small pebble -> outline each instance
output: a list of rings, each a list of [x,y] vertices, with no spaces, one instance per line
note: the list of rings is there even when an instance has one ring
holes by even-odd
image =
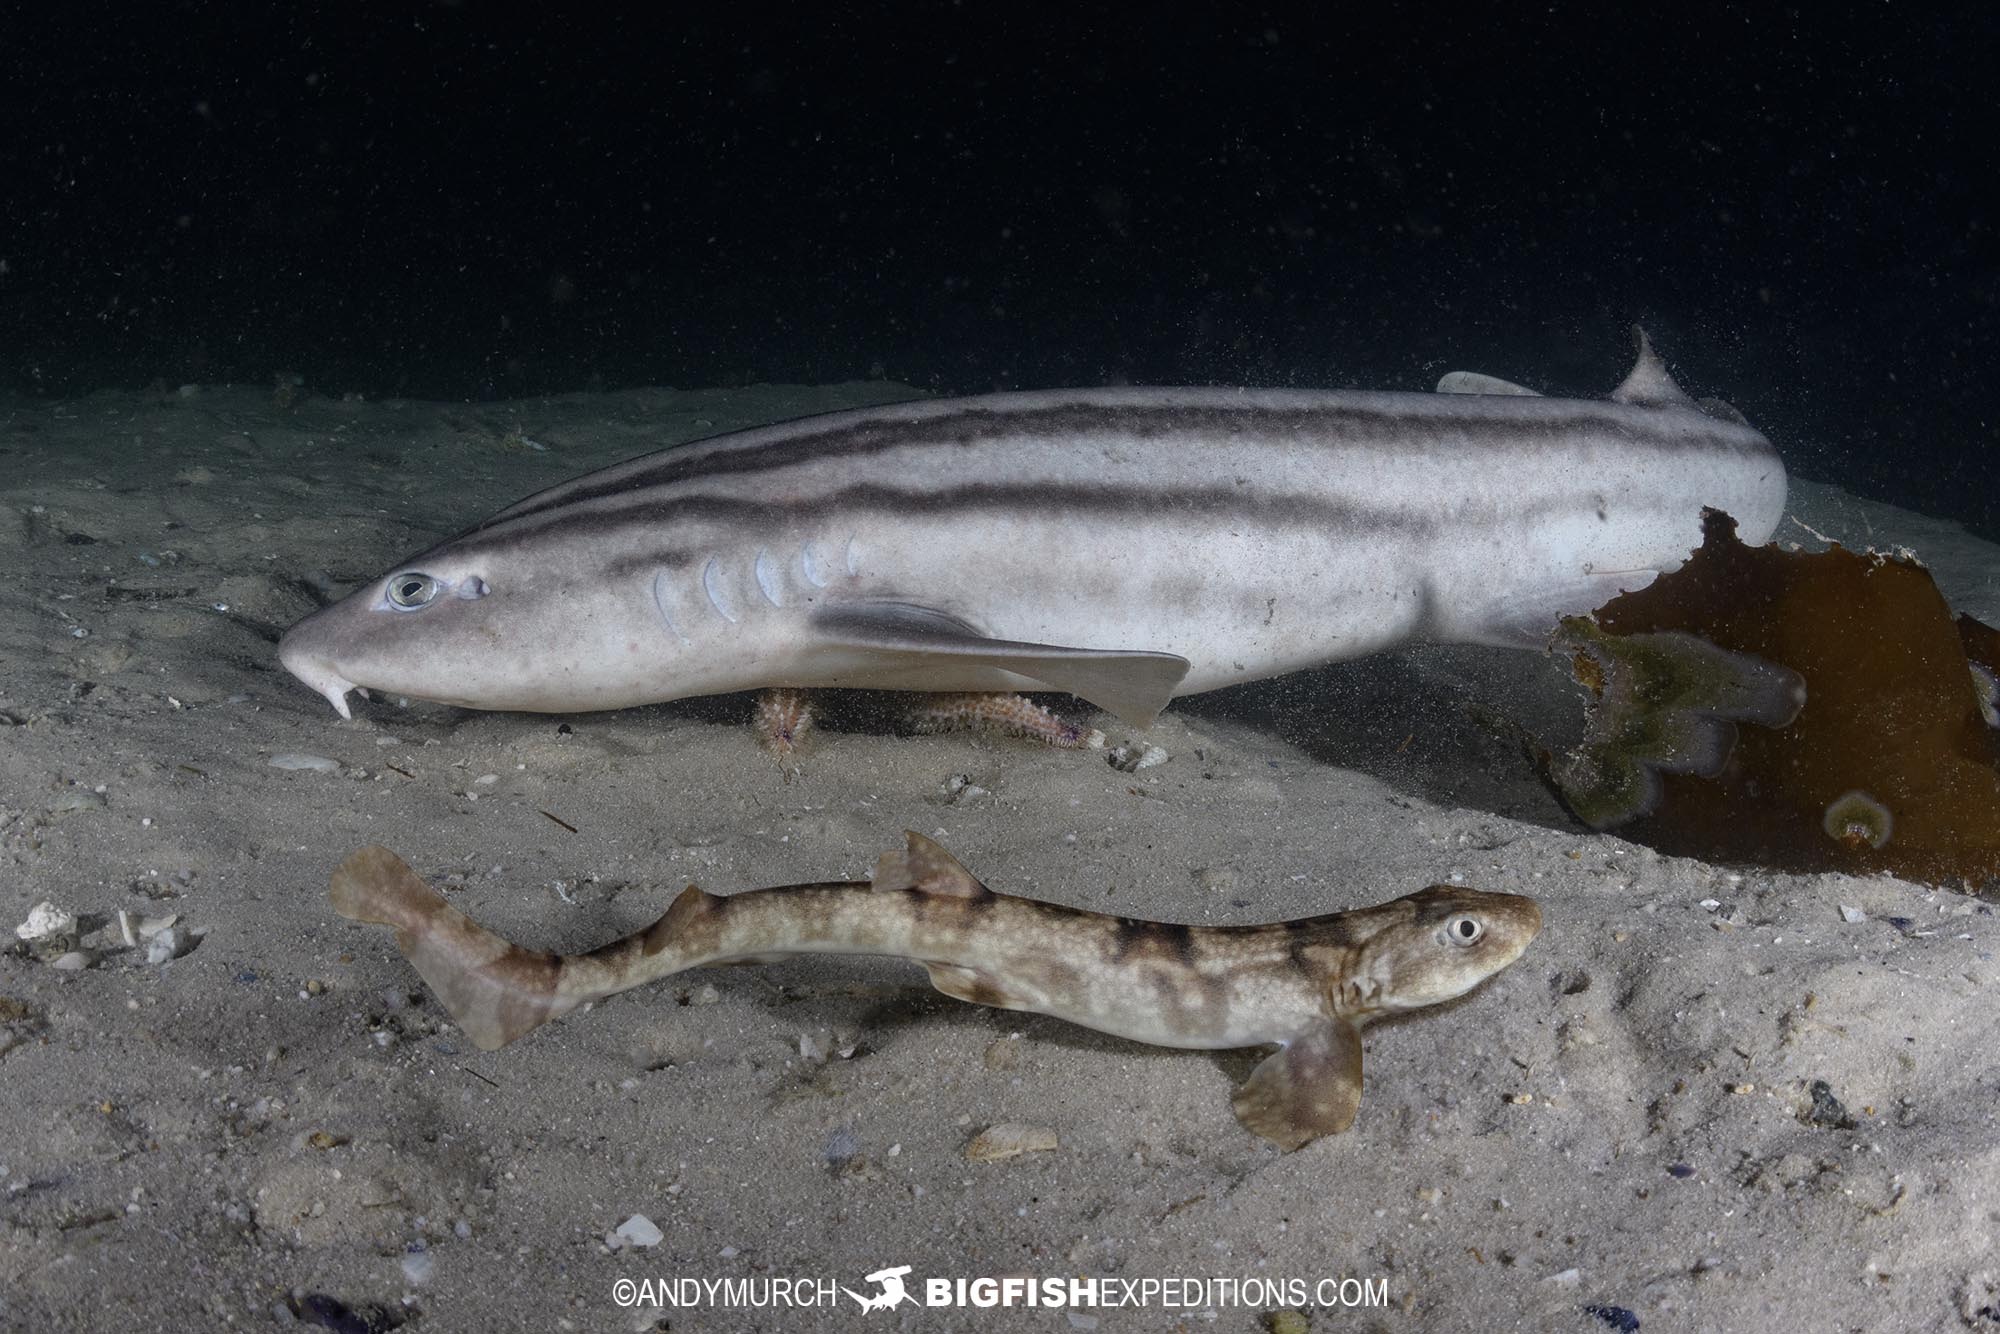
[[[323,756],[303,753],[285,752],[272,755],[267,762],[269,767],[289,771],[337,772],[342,767],[339,761]]]
[[[1844,921],[1850,924],[1858,924],[1867,920],[1867,916],[1864,911],[1852,905],[1843,904],[1838,907]]]
[[[182,933],[178,928],[168,927],[157,932],[148,942],[146,959],[149,965],[159,965],[183,956],[194,947],[195,941],[191,935]]]
[[[1164,764],[1170,758],[1168,752],[1158,745],[1127,743],[1106,751],[1107,762],[1114,768],[1124,772],[1134,772]]]
[[[975,800],[990,795],[989,790],[973,781],[969,774],[957,774],[946,780],[942,788],[949,804],[956,804],[962,801]]]
[[[1808,1087],[1812,1103],[1811,1108],[1805,1119],[1810,1123],[1824,1127],[1840,1129],[1854,1129],[1858,1123],[1825,1080],[1813,1080]]]
[[[1239,882],[1239,875],[1234,867],[1212,867],[1197,870],[1194,874],[1196,882],[1204,892],[1216,894],[1229,894],[1235,891]]]
[[[614,1235],[625,1245],[641,1248],[648,1248],[658,1245],[663,1239],[663,1232],[644,1214],[634,1214],[618,1226]]]
[[[423,1286],[432,1278],[434,1267],[434,1257],[427,1249],[417,1249],[406,1253],[401,1260],[401,1268],[405,1279],[411,1286]]]
[[[50,814],[61,815],[83,811],[101,809],[107,806],[107,798],[100,792],[89,789],[72,787],[64,790],[49,804]]]
[[[822,1150],[823,1161],[831,1167],[838,1169],[854,1158],[859,1151],[859,1141],[851,1131],[841,1129],[829,1136]]]

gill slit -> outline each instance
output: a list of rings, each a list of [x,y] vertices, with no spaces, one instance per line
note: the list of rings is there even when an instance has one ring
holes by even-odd
[[[662,569],[656,575],[652,584],[652,594],[655,605],[664,624],[684,645],[692,647],[692,641],[678,626],[669,608],[671,593],[670,573]]]
[[[704,590],[714,610],[731,624],[739,622],[739,616],[729,602],[722,586],[719,559],[711,556],[704,565],[701,579]]]

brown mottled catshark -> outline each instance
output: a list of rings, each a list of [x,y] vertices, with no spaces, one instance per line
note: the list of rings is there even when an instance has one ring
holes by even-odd
[[[515,947],[456,910],[391,851],[375,845],[352,854],[331,875],[332,905],[346,918],[392,926],[403,953],[478,1047],[493,1050],[584,1003],[705,964],[764,961],[807,952],[898,956],[922,963],[936,989],[967,1002],[1047,1014],[1115,1035],[1171,1047],[1216,1049],[1278,1044],[1233,1097],[1244,1127],[1289,1151],[1352,1124],[1363,1088],[1359,1024],[1372,1016],[1437,1004],[1460,996],[1518,958],[1540,929],[1540,909],[1531,898],[1440,884],[1377,906],[1299,920],[1247,926],[1202,927],[1117,917],[991,891],[935,842],[911,831],[904,850],[883,854],[870,881],[796,885],[717,897],[690,885],[652,926],[583,955],[559,956]]]

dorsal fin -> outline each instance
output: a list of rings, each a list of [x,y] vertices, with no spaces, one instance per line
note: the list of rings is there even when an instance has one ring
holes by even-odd
[[[1643,328],[1634,324],[1633,330],[1636,346],[1636,364],[1623,383],[1608,396],[1613,401],[1637,406],[1698,408],[1672,378],[1663,361],[1659,358]]]
[[[1484,373],[1467,371],[1453,371],[1444,375],[1437,384],[1436,393],[1444,394],[1504,395],[1521,396],[1542,396],[1539,391]]]
[[[878,891],[914,889],[924,893],[967,899],[985,898],[992,892],[945,849],[934,841],[914,831],[906,831],[906,849],[882,853],[871,878],[871,889]]]

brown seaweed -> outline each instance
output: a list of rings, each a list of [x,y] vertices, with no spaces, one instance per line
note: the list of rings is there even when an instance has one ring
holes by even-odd
[[[1568,617],[1561,624],[1552,645],[1571,654],[1572,669],[1596,694],[1583,741],[1559,763],[1550,758],[1551,776],[1573,814],[1594,828],[1607,829],[1659,810],[1663,797],[1662,776],[1668,773],[1712,777],[1722,772],[1734,750],[1740,721],[1774,728],[1786,726],[1797,716],[1806,696],[1804,682],[1796,673],[1746,654],[1732,652],[1679,630],[1611,635],[1588,617]]]
[[[2000,632],[1952,614],[1924,566],[1904,557],[1834,548],[1819,554],[1744,547],[1727,515],[1706,514],[1703,545],[1680,570],[1610,602],[1589,620],[1567,623],[1557,641],[1596,696],[1585,744],[1569,757],[1545,757],[1545,773],[1580,819],[1672,854],[1796,871],[1883,872],[1934,884],[2000,888],[2000,771],[1988,715],[2000,657]],[[1762,669],[1795,673],[1804,683],[1804,704],[1788,724],[1744,708],[1744,691]],[[1718,731],[1733,718],[1765,724]]]

